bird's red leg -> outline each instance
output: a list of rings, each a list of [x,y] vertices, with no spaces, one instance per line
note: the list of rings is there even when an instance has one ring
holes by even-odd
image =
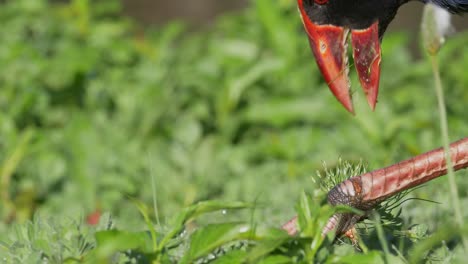
[[[342,182],[329,191],[328,196],[328,202],[332,205],[345,205],[359,209],[366,212],[372,209],[378,204],[388,198],[400,192],[420,185],[447,173],[447,166],[445,160],[444,150],[439,148],[393,165],[354,177]],[[322,234],[324,236],[331,231],[335,230],[338,235],[344,234],[354,227],[355,223],[361,220],[361,217],[348,213],[337,213],[331,217],[323,229]],[[455,142],[450,145],[450,151],[453,169],[457,171],[468,167],[468,137]],[[293,234],[297,233],[297,219],[293,218],[287,224],[287,230],[289,234]]]

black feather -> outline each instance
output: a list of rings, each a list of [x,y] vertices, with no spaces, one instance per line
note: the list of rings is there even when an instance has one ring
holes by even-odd
[[[427,0],[424,2],[430,2],[442,7],[448,10],[449,12],[454,13],[459,13],[468,12],[468,0]]]

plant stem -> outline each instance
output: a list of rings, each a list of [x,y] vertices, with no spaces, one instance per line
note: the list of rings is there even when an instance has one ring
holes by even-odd
[[[380,215],[376,212],[374,212],[373,215],[373,220],[374,220],[378,238],[381,245],[385,254],[384,263],[387,264],[391,263],[389,259],[390,252],[389,251],[388,243],[385,237],[383,229],[381,224],[381,220]]]
[[[435,84],[435,89],[438,103],[438,107],[442,139],[444,148],[447,167],[448,177],[449,184],[451,197],[453,204],[453,208],[455,216],[456,223],[462,228],[464,224],[463,218],[462,216],[460,202],[453,169],[452,164],[452,160],[450,154],[449,143],[448,126],[445,102],[441,80],[439,66],[436,54],[430,54],[430,56]],[[465,251],[468,251],[468,245],[466,239],[463,238],[463,242],[465,247]]]

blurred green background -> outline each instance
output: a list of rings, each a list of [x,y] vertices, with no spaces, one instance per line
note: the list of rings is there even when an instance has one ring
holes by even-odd
[[[358,113],[354,118],[338,104],[319,75],[293,1],[252,0],[235,12],[221,15],[196,31],[191,22],[167,22],[143,26],[125,14],[138,14],[137,2],[73,0],[69,2],[38,0],[0,0],[0,237],[12,236],[11,225],[24,223],[36,214],[55,219],[84,219],[95,211],[110,213],[119,228],[138,230],[143,228],[140,215],[128,195],[151,205],[155,198],[161,223],[182,208],[197,201],[210,199],[256,201],[259,206],[254,219],[263,225],[278,226],[294,214],[293,206],[301,190],[316,188],[311,178],[324,166],[333,167],[339,159],[368,162],[370,169],[376,169],[441,146],[437,108],[430,65],[425,58],[414,60],[408,47],[419,40],[407,31],[391,32],[383,40],[383,57],[379,101],[375,112],[370,111],[352,69],[354,101]],[[467,103],[468,99],[468,33],[460,32],[448,40],[439,56],[448,109],[450,136],[453,141],[468,135]],[[406,202],[404,214],[407,226],[417,221],[425,222],[433,229],[445,223],[452,212],[447,195],[448,185],[444,177],[414,192],[414,196],[435,200],[442,204]],[[468,206],[466,172],[462,171],[456,174],[464,207]],[[148,13],[161,13],[157,6],[149,5],[141,21],[148,21]]]
[[[178,20],[184,21],[194,28],[206,28],[213,24],[217,16],[221,15],[226,12],[230,12],[242,9],[248,7],[250,1],[246,0],[229,1],[209,0],[183,1],[155,0],[123,0],[124,9],[124,13],[129,15],[144,25],[163,25],[169,21]],[[407,44],[410,48],[412,55],[419,58],[421,54],[417,43],[421,21],[423,5],[417,1],[410,1],[400,9],[395,19],[390,25],[387,32],[396,32],[405,31],[410,39],[409,43]],[[463,31],[468,29],[468,17],[464,16],[453,16],[452,21],[456,30]],[[296,0],[287,0],[291,2],[296,2]]]
[[[132,16],[144,24],[163,24],[175,19],[183,20],[195,25],[202,25],[211,24],[216,16],[229,11],[238,10],[248,7],[250,2],[247,0],[227,1],[209,0],[201,0],[186,2],[181,2],[165,0],[123,0],[124,12]],[[410,2],[403,7],[398,13],[397,17],[390,28],[390,30],[399,30],[404,29],[413,31],[417,31],[420,23],[423,5],[417,2]],[[462,16],[455,16],[453,19],[454,25],[461,30],[468,28],[467,18]],[[294,0],[289,1],[294,2]]]

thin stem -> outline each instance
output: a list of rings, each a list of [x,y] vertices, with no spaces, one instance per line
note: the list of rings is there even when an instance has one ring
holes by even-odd
[[[385,237],[383,229],[381,224],[381,220],[380,215],[376,212],[374,212],[373,215],[374,220],[378,238],[380,242],[382,247],[385,254],[385,256],[384,260],[385,264],[391,263],[388,256],[390,255],[388,244],[388,243]]]
[[[436,54],[431,54],[430,56],[435,84],[435,89],[438,102],[438,107],[443,146],[445,153],[450,191],[451,196],[452,200],[456,223],[458,224],[460,228],[463,227],[464,222],[462,216],[460,202],[453,169],[452,164],[452,160],[450,156],[448,126],[445,102],[440,74],[439,66]],[[467,241],[463,239],[464,244],[467,251],[468,251],[468,246]]]

